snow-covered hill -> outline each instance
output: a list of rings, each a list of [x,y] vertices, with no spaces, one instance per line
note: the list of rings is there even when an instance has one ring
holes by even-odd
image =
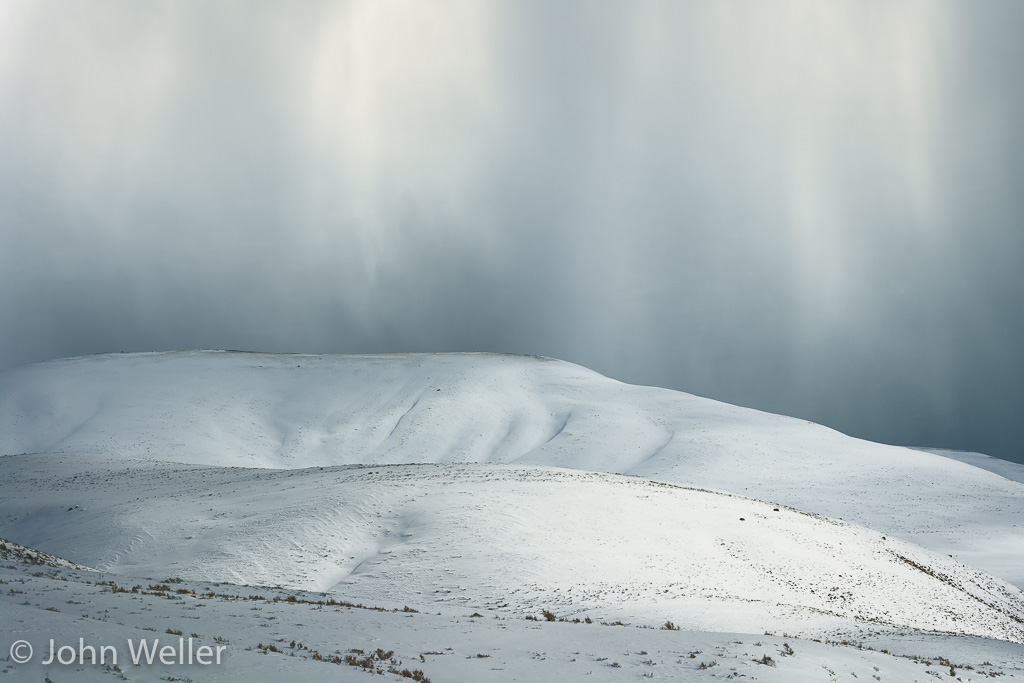
[[[25,639],[42,655],[49,643],[110,642],[136,639],[223,647],[230,655],[223,667],[165,664],[133,666],[15,664],[13,650],[0,671],[16,680],[107,680],[111,674],[134,680],[321,680],[408,679],[447,681],[755,678],[770,681],[863,679],[921,681],[935,677],[1020,679],[1024,673],[1024,592],[987,572],[1024,583],[1024,484],[949,457],[855,440],[820,426],[662,389],[626,385],[568,363],[541,358],[479,354],[304,356],[217,352],[102,355],[51,362],[0,373],[0,532],[4,643]]]
[[[44,363],[0,373],[0,453],[94,453],[116,458],[220,466],[294,468],[383,463],[509,463],[639,475],[649,479],[740,494],[850,521],[930,548],[1024,586],[1024,485],[962,462],[919,451],[866,442],[805,421],[745,409],[678,392],[623,384],[569,363],[532,357],[483,354],[401,354],[370,356],[316,356],[215,352],[99,355]]]
[[[669,620],[688,630],[760,633],[771,629],[810,636],[832,631],[848,633],[881,625],[957,633],[1024,642],[1024,592],[974,569],[879,532],[736,496],[688,489],[617,475],[506,465],[411,465],[274,470],[202,467],[108,461],[88,456],[35,455],[5,457],[5,477],[1,487],[6,535],[120,576],[158,577],[168,573],[187,579],[337,592],[349,600],[434,611],[440,608],[522,618],[545,609],[567,618],[638,622],[656,627]]]

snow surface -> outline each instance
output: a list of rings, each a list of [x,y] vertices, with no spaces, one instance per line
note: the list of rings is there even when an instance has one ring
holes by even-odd
[[[390,652],[399,669],[421,670],[432,682],[473,683],[496,681],[605,681],[642,680],[705,681],[742,678],[771,682],[863,680],[908,683],[948,679],[950,664],[961,681],[1024,681],[1024,646],[1003,641],[881,629],[857,639],[835,638],[806,639],[779,632],[768,634],[693,632],[611,625],[534,621],[491,615],[476,617],[464,610],[438,613],[395,611],[329,605],[321,594],[195,582],[140,583],[135,591],[118,576],[22,562],[13,543],[0,546],[0,576],[16,593],[3,595],[3,630],[31,642],[38,658],[27,665],[0,662],[0,680],[111,681],[121,676],[98,665],[42,666],[38,660],[48,649],[50,637],[61,644],[114,644],[120,653],[117,664],[126,679],[136,681],[212,681],[268,683],[283,681],[409,681],[386,670],[392,665],[379,666],[382,676],[369,676],[362,669],[324,660],[347,655],[361,658],[379,648]],[[197,645],[226,645],[225,660],[221,666],[131,665],[127,639],[174,644],[191,637]]]
[[[304,356],[217,352],[102,355],[49,362],[0,374],[0,493],[0,568],[3,644],[25,637],[42,654],[52,637],[62,644],[153,638],[229,644],[229,662],[221,667],[56,665],[0,663],[0,680],[211,680],[366,680],[367,672],[340,660],[383,649],[396,651],[372,664],[388,680],[402,680],[400,669],[422,669],[433,681],[706,679],[747,677],[767,681],[1024,679],[1024,592],[1002,579],[1024,583],[1024,484],[952,458],[852,439],[824,427],[666,390],[625,385],[574,365],[549,359],[483,354]]]
[[[1024,587],[1024,484],[947,457],[855,439],[813,423],[734,406],[670,390],[624,384],[570,363],[533,357],[486,354],[395,354],[360,356],[313,356],[201,351],[93,356],[40,363],[0,374],[0,453],[76,452],[220,466],[291,468],[353,464],[451,462],[512,463],[630,474],[687,486],[732,492],[854,522],[954,557]]]
[[[979,453],[957,450],[930,448],[915,448],[918,450],[949,458],[987,470],[1014,481],[1024,483],[1024,465],[1011,462]]]
[[[3,485],[4,533],[93,567],[125,576],[157,576],[166,571],[186,579],[336,592],[359,602],[410,605],[421,610],[443,607],[521,617],[544,608],[565,617],[640,622],[655,626],[670,620],[685,629],[758,633],[771,629],[814,635],[831,630],[850,632],[880,624],[1024,642],[1024,594],[1013,586],[945,557],[867,529],[749,499],[614,475],[507,465],[410,465],[273,470],[134,464],[82,456],[8,456]]]

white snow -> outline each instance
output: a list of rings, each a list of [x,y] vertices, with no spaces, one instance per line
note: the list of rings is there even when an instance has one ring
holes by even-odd
[[[113,645],[118,651],[118,666],[128,680],[275,683],[279,681],[408,681],[387,671],[387,661],[380,668],[383,676],[368,677],[364,670],[314,657],[363,657],[379,648],[391,652],[398,669],[421,670],[432,682],[527,681],[718,680],[741,677],[775,683],[852,680],[912,682],[947,680],[950,664],[961,681],[1024,681],[1024,646],[1011,642],[878,627],[869,633],[808,639],[777,631],[763,633],[694,632],[582,623],[536,622],[510,616],[474,616],[468,610],[446,609],[442,613],[378,611],[325,604],[329,598],[317,593],[188,581],[163,583],[164,575],[135,584],[123,577],[22,562],[23,550],[10,543],[0,546],[0,578],[4,583],[2,628],[6,642],[23,638],[34,646],[37,657],[29,664],[0,663],[0,680],[108,681],[120,674],[98,665],[40,665],[53,638],[57,645]],[[177,645],[190,637],[197,646],[227,646],[222,666],[131,665],[128,641]]]
[[[757,678],[761,680],[967,680],[1024,678],[1024,593],[1009,582],[1024,583],[1024,483],[950,457],[862,441],[804,421],[761,413],[673,391],[625,385],[564,361],[484,354],[404,354],[373,356],[306,356],[216,352],[107,355],[48,362],[0,374],[0,520],[4,647],[24,637],[42,654],[50,639],[77,645],[77,638],[124,643],[129,638],[195,639],[197,645],[230,640],[229,663],[215,668],[152,665],[125,669],[131,680],[365,680],[361,668],[317,660],[380,647],[396,653],[375,664],[389,680],[406,680],[386,669],[420,668],[435,681]],[[111,672],[98,666],[16,665],[7,658],[0,679],[105,680]],[[328,600],[382,607],[384,612],[320,602]],[[565,621],[544,622],[543,610]]]
[[[918,450],[949,458],[987,470],[1014,481],[1024,483],[1024,465],[1007,461],[980,453],[956,450],[931,448],[916,448]]]
[[[946,457],[855,439],[813,423],[742,408],[674,391],[623,384],[567,362],[531,357],[487,354],[393,354],[373,356],[318,356],[215,352],[177,352],[94,356],[41,363],[0,374],[0,453],[79,452],[207,465],[276,468],[391,463],[458,462],[500,462],[630,474],[688,486],[732,492],[854,522],[954,557],[1024,587],[1024,484]]]
[[[945,557],[871,530],[736,496],[688,489],[623,476],[508,465],[414,465],[268,470],[133,465],[86,456],[9,456],[3,485],[5,533],[96,568],[126,576],[156,576],[168,572],[185,579],[339,592],[351,600],[434,610],[443,607],[521,617],[544,607],[562,616],[661,625],[667,618],[685,629],[758,633],[772,628],[801,635],[878,624],[966,634],[1024,642],[1024,596],[1017,588]]]

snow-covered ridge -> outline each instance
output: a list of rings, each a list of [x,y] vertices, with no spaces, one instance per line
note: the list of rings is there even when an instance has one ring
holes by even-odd
[[[318,356],[215,352],[177,352],[95,356],[42,363],[0,373],[0,453],[63,452],[218,466],[297,468],[351,464],[450,462],[513,463],[634,474],[671,483],[738,493],[858,523],[950,555],[1019,585],[1024,583],[1024,484],[938,455],[858,440],[805,421],[745,409],[675,391],[624,384],[570,363],[532,357],[485,354],[397,354],[358,356]]]
[[[912,628],[1024,642],[1024,592],[979,571],[879,532],[746,498],[608,474],[508,465],[407,465],[276,470],[137,464],[86,456],[35,455],[6,457],[7,476],[0,487],[7,515],[6,532],[119,576],[156,577],[171,575],[189,579],[336,592],[348,600],[387,606],[409,605],[422,611],[457,610],[520,618],[546,609],[569,619],[621,620],[656,627],[669,619],[684,629],[758,633],[773,629],[806,635],[884,627]]]
[[[43,552],[0,537],[0,561],[18,563],[32,567],[47,567],[73,569],[92,572],[91,568],[83,566],[52,554]]]

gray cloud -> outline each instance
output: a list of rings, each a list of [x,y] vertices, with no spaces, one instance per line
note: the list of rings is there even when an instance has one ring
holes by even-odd
[[[1021,461],[1024,435],[1024,306],[1024,198],[1024,95],[1014,71],[1024,55],[1013,29],[1024,17],[1020,3],[827,3],[796,0],[766,7],[750,3],[447,3],[428,7],[387,3],[9,2],[0,16],[0,368],[53,357],[106,351],[210,347],[287,351],[488,350],[536,353],[570,359],[626,381],[666,386],[813,420],[874,440],[977,450]]]

